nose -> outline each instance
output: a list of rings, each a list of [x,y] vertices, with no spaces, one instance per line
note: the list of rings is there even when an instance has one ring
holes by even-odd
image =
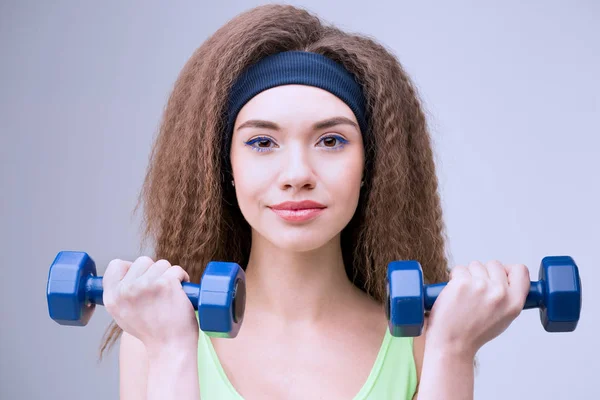
[[[314,188],[316,181],[311,159],[308,151],[300,145],[296,145],[288,147],[282,156],[281,171],[279,177],[279,185],[282,190],[288,190],[292,189],[295,191],[305,188],[311,189]]]

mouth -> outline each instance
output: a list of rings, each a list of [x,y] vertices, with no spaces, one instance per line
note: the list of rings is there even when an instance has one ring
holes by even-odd
[[[317,217],[322,214],[325,210],[325,208],[319,208],[293,209],[275,209],[271,208],[272,211],[281,218],[289,222],[305,222],[313,219]]]

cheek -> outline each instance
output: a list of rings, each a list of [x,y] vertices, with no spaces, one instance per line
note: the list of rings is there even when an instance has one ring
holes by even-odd
[[[241,157],[237,157],[237,165],[232,166],[235,179],[235,190],[238,203],[244,217],[249,221],[254,220],[253,216],[265,205],[263,196],[269,184],[269,170],[261,166],[261,163],[253,162],[249,159],[245,160]]]
[[[338,209],[343,210],[343,214],[345,215],[349,213],[353,214],[359,199],[360,189],[360,175],[356,176],[356,174],[340,174],[329,186],[332,195],[334,199],[334,202]]]
[[[244,193],[251,193],[258,192],[260,193],[271,180],[275,169],[267,162],[246,157],[246,160],[240,157],[238,166],[233,168],[236,185],[237,186],[239,180],[240,189],[243,189]]]
[[[360,183],[363,170],[362,158],[358,155],[354,156],[336,163],[330,163],[321,173],[329,189],[332,188],[339,194],[345,193],[352,194],[357,192]]]
[[[342,220],[350,219],[354,214],[360,197],[360,184],[362,172],[362,167],[350,163],[346,163],[338,168],[333,168],[328,171],[324,182],[327,188],[328,196],[331,200],[335,208],[335,215]]]
[[[242,215],[247,222],[252,226],[256,225],[260,217],[259,218],[261,204],[261,200],[256,193],[256,188],[252,185],[248,185],[246,180],[242,181],[242,179],[236,176],[235,190],[238,206]]]

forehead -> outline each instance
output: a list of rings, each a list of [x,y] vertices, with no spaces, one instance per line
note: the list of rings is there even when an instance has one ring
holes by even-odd
[[[244,105],[238,114],[236,120],[236,126],[247,119],[265,119],[283,124],[302,123],[309,123],[334,116],[344,116],[357,123],[355,115],[345,102],[326,90],[311,86],[294,84],[278,86],[261,92]]]

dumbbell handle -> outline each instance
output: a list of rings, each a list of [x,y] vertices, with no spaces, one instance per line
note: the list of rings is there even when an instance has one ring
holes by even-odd
[[[84,287],[85,287],[85,292],[86,300],[93,304],[104,305],[103,300],[103,278],[99,276],[90,276],[86,280]],[[182,282],[182,287],[187,296],[193,304],[195,310],[198,309],[200,293],[200,285],[187,282]]]
[[[538,308],[544,304],[544,296],[543,281],[531,281],[529,291],[523,309],[527,309]],[[424,301],[426,310],[431,310],[434,303],[447,283],[437,283],[439,284],[424,285]]]

